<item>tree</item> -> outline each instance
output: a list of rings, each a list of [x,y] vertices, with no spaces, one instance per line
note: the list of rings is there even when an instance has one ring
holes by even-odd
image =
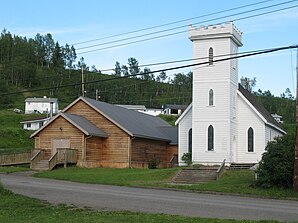
[[[159,82],[164,82],[167,78],[166,72],[162,71],[160,71],[162,72],[158,75],[157,80],[161,81]]]
[[[95,65],[92,65],[91,67],[91,71],[94,72],[96,72],[97,74],[98,70],[97,70]]]
[[[242,75],[242,78],[240,80],[241,85],[247,90],[250,92],[252,92],[252,90],[256,85],[256,77],[255,77],[251,79],[247,77],[243,77]]]
[[[55,43],[53,39],[51,34],[49,33],[47,33],[44,37],[45,54],[45,59],[48,67],[49,69],[50,63],[51,63],[54,50],[55,46]]]
[[[63,49],[63,54],[65,62],[66,67],[70,69],[73,69],[74,67],[73,63],[75,62],[76,58],[77,58],[76,53],[74,46],[72,46],[70,47],[67,43]]]
[[[142,73],[142,79],[145,80],[153,80],[152,76],[150,74],[151,70],[149,68],[145,67],[143,72]]]
[[[115,71],[115,76],[121,76],[121,66],[119,62],[117,61],[116,60],[115,66],[114,73]]]
[[[77,65],[78,69],[89,70],[89,66],[88,68],[87,65],[84,60],[84,57],[81,57],[80,60],[79,60]]]
[[[124,76],[128,76],[129,74],[128,67],[126,65],[122,65],[121,70],[121,71],[123,75]]]
[[[291,188],[293,184],[294,163],[295,157],[295,134],[289,134],[284,136],[276,138],[275,140],[268,143],[266,148],[266,152],[263,154],[262,159],[257,170],[258,178],[256,182],[256,185],[263,188],[278,187]]]
[[[138,74],[140,73],[140,69],[138,64],[139,64],[137,60],[134,58],[132,57],[128,59],[128,63],[129,73],[132,75]]]
[[[58,42],[56,42],[55,47],[53,52],[52,61],[53,66],[57,68],[62,68],[64,67],[64,63],[62,50]]]

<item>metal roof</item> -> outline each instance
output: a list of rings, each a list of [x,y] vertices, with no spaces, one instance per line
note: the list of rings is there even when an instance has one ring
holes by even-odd
[[[124,105],[116,104],[116,106],[118,106],[132,110],[146,110],[146,107],[143,105]]]
[[[265,118],[267,122],[279,128],[284,131],[282,127],[271,115],[265,108],[264,106],[259,103],[258,102],[256,99],[257,98],[248,91],[240,84],[238,84],[238,89],[241,94],[246,98],[257,111]]]
[[[27,98],[26,97],[25,102],[48,102],[48,103],[52,102],[54,103],[58,102],[58,99],[56,98]]]
[[[133,137],[147,138],[149,139],[160,140],[169,142],[178,140],[178,133],[175,140],[174,137],[171,137],[165,133],[166,130],[162,128],[168,128],[169,132],[171,128],[175,128],[170,125],[162,119],[158,117],[149,115],[110,104],[85,97],[81,97],[81,98],[100,113],[106,117],[117,125]]]
[[[109,137],[108,136],[104,131],[97,127],[88,120],[82,116],[78,115],[71,114],[67,113],[61,113],[63,117],[65,117],[74,125],[80,129],[85,133],[88,135],[97,136],[105,138]]]

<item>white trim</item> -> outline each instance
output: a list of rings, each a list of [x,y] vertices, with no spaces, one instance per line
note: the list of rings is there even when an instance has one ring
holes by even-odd
[[[285,131],[273,124],[268,122],[264,117],[264,116],[260,114],[257,110],[245,97],[238,89],[237,91],[238,95],[245,101],[243,102],[247,102],[246,103],[259,117],[265,124],[270,126],[276,129],[284,134],[288,134]]]
[[[181,120],[184,119],[184,118],[188,112],[192,109],[192,102],[180,116],[177,120],[176,119],[175,125],[178,125]]]

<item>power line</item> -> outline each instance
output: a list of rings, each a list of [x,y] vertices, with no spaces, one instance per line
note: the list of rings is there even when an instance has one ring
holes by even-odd
[[[223,10],[211,13],[206,14],[199,16],[189,18],[176,21],[163,24],[145,28],[140,29],[126,32],[118,34],[108,36],[94,39],[80,42],[74,43],[70,45],[79,45],[91,42],[93,42],[101,40],[108,39],[112,38],[126,35],[154,29],[171,25],[188,21],[196,19],[210,16],[227,12],[232,11],[239,9],[257,5],[262,4],[268,2],[275,1],[273,0],[265,0],[267,1],[263,1],[255,3],[245,5],[236,7],[234,8]]]
[[[97,49],[84,51],[82,52],[78,52],[78,54],[82,54],[94,52],[113,48],[129,45],[147,41],[162,38],[171,36],[183,33],[188,32],[188,30],[182,30],[184,31],[180,31],[152,37],[143,39],[115,45],[104,47]],[[187,27],[189,25],[185,25],[177,27],[168,29],[154,32],[126,38],[107,42],[79,48],[76,50],[80,50],[89,48],[93,48],[99,46],[107,45],[113,43],[121,42],[129,40],[147,36],[153,35],[170,31]],[[290,3],[297,1],[298,0],[294,0],[286,2],[285,2],[260,8],[246,11],[237,13],[231,15],[223,16],[207,20],[194,23],[192,24],[195,25],[201,24],[217,20],[228,18],[232,16],[236,16],[245,14],[270,8]],[[291,6],[266,12],[261,13],[243,17],[236,19],[232,20],[234,21],[238,21],[250,18],[256,17],[273,13],[293,8],[298,7],[298,5],[293,5],[295,6]],[[229,21],[224,21],[227,22]]]
[[[290,49],[298,48],[298,45],[293,45],[291,46],[287,46],[283,47],[273,48],[265,50],[261,50],[258,52],[250,53],[219,59],[212,61],[215,63],[234,59],[243,58],[247,57],[252,56],[269,53],[283,50]],[[81,85],[81,83],[76,83],[72,84],[62,85],[58,87],[52,87],[36,89],[20,91],[17,92],[5,93],[0,94],[0,96],[17,94],[21,93],[32,92],[47,90],[49,90],[57,88],[62,88]],[[209,64],[209,61],[205,62],[203,62],[192,64],[181,66],[167,68],[154,71],[151,71],[145,74],[150,74],[157,73],[164,71],[168,71],[185,68],[203,65]],[[103,82],[121,79],[132,77],[140,76],[144,75],[144,73],[137,73],[139,74],[135,74],[119,77],[107,78],[107,79],[91,81],[85,82],[85,85],[99,82]]]

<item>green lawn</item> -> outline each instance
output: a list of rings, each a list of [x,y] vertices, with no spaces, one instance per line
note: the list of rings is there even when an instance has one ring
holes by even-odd
[[[61,222],[66,223],[82,223],[86,222],[99,223],[147,223],[147,222],[154,223],[209,223],[246,223],[254,223],[261,222],[259,223],[279,222],[277,221],[253,221],[231,220],[225,220],[201,218],[186,217],[160,214],[149,214],[130,212],[122,212],[94,211],[86,209],[82,210],[72,206],[63,206],[61,205],[57,206],[51,205],[41,201],[23,196],[14,194],[4,189],[0,186],[0,222],[7,223],[34,223],[38,222],[49,223],[57,223]]]
[[[38,173],[34,176],[42,177],[65,180],[88,183],[133,186],[145,186],[169,188],[174,188],[186,190],[205,192],[231,193],[238,194],[259,196],[264,197],[277,198],[298,199],[298,193],[296,193],[291,190],[280,189],[276,188],[272,189],[260,189],[253,186],[254,180],[254,172],[246,170],[238,171],[226,171],[222,178],[220,180],[204,184],[182,185],[178,185],[168,184],[180,168],[158,169],[153,170],[145,169],[123,169],[101,168],[92,169],[72,167],[73,168],[60,169]]]
[[[8,173],[19,172],[26,171],[30,170],[29,167],[19,166],[0,166],[0,173]]]
[[[22,128],[20,122],[26,119],[37,116],[35,115],[31,115],[17,114],[11,110],[0,110],[0,124],[1,122],[0,129],[0,154],[14,153],[25,152],[29,151],[33,149],[34,141],[34,140],[30,138],[32,131],[24,130]]]

